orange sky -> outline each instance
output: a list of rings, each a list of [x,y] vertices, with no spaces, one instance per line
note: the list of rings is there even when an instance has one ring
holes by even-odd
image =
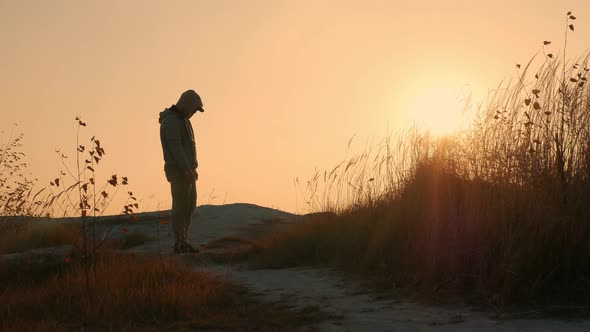
[[[435,104],[431,102],[457,91],[481,98],[491,88],[514,75],[516,63],[525,62],[538,51],[543,40],[554,40],[551,50],[557,52],[561,46],[565,13],[571,9],[578,18],[575,31],[569,41],[571,55],[581,55],[590,35],[590,2],[586,0],[554,1],[455,1],[299,1],[259,0],[179,1],[16,1],[0,0],[0,100],[1,130],[10,131],[14,122],[25,135],[24,148],[32,165],[29,170],[45,184],[63,169],[53,150],[58,148],[75,154],[75,116],[80,115],[89,125],[82,137],[86,139],[94,135],[101,139],[107,154],[100,170],[105,177],[113,171],[128,177],[145,210],[170,208],[169,186],[164,176],[157,118],[160,111],[174,103],[182,91],[192,88],[201,94],[207,112],[193,116],[200,165],[199,204],[248,202],[295,212],[305,212],[293,184],[294,177],[307,178],[317,169],[329,168],[344,158],[347,141],[355,133],[359,149],[391,132],[406,128],[416,121],[433,124],[451,116],[452,100]],[[120,205],[114,204],[111,213],[118,213]],[[443,104],[442,109],[428,106]]]

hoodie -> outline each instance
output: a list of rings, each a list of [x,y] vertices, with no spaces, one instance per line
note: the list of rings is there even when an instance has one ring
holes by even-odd
[[[163,151],[164,162],[165,162],[164,168],[168,182],[178,181],[195,181],[195,171],[198,166],[196,154],[196,147],[193,129],[190,121],[181,115],[175,105],[172,106],[159,113],[160,133],[161,143]],[[192,174],[192,177],[187,177],[187,174]]]

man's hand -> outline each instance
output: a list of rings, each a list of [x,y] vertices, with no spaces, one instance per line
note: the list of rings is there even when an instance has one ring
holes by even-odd
[[[196,169],[189,169],[184,172],[184,177],[187,179],[194,179],[194,181],[197,181],[198,179],[198,173]]]
[[[188,179],[194,179],[196,181],[198,174],[197,175],[196,170],[186,170],[184,173],[185,178]]]

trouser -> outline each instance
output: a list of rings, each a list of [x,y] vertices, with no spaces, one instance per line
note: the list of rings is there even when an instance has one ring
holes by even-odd
[[[171,183],[172,203],[171,218],[171,222],[175,238],[175,244],[179,244],[188,243],[189,237],[189,229],[191,221],[191,218],[196,207],[196,182],[174,181]]]

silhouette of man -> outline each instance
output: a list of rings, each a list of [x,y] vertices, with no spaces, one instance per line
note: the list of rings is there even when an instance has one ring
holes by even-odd
[[[171,186],[172,203],[171,222],[175,238],[174,253],[195,253],[199,251],[189,243],[189,229],[193,213],[196,207],[196,182],[198,178],[197,168],[198,166],[194,134],[190,119],[197,111],[204,112],[203,104],[199,95],[193,90],[186,90],[180,97],[176,104],[169,107],[159,114],[161,144],[165,163],[164,168],[166,177]]]

